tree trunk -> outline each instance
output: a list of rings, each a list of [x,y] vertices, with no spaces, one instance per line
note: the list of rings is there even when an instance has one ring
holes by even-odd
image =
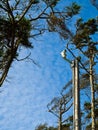
[[[8,60],[7,58],[8,61],[5,68],[4,72],[3,72],[1,77],[0,78],[0,87],[1,87],[4,81],[7,76],[9,70],[15,57],[17,50],[17,48],[16,48],[12,50],[10,54]]]
[[[91,53],[90,60],[90,80],[91,94],[91,110],[92,124],[92,130],[96,130],[95,125],[95,97],[94,84],[94,79],[93,70],[94,58],[93,53]]]
[[[62,130],[62,116],[61,109],[61,105],[60,105],[59,118],[59,125],[58,130]]]

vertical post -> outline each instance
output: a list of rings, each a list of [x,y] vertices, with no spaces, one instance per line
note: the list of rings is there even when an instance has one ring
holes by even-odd
[[[72,61],[71,68],[72,66],[72,79],[73,91],[73,130],[75,130],[75,115],[74,117],[75,112],[74,114],[75,109],[74,108],[75,100],[74,96],[75,97],[74,89],[75,83],[75,78],[74,80],[75,74],[75,61]]]
[[[73,103],[74,101],[73,105],[74,104],[73,119],[73,129],[76,130],[81,130],[81,122],[80,107],[80,95],[79,80],[79,64],[77,59],[73,61],[72,62],[73,76],[73,96],[74,100]]]

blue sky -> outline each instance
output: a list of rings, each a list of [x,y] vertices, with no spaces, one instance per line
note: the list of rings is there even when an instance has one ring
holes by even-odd
[[[32,56],[31,57],[41,66],[39,67],[35,65],[31,62],[26,60],[26,61],[17,62],[17,61],[14,62],[10,70],[8,75],[7,80],[0,89],[1,93],[0,94],[0,130],[34,130],[34,129],[38,124],[47,122],[50,125],[57,125],[57,118],[53,115],[48,112],[46,107],[53,97],[57,96],[62,88],[71,78],[71,72],[70,65],[65,62],[60,55],[60,52],[64,49],[65,45],[58,37],[58,36],[59,35],[50,33],[50,35],[46,34],[35,42],[34,43],[34,49],[30,51],[32,52]],[[90,17],[96,17],[98,12],[95,7],[91,6],[89,0],[85,0],[81,1],[79,0],[74,0],[83,5],[81,13],[81,17],[82,16],[86,19]],[[20,55],[21,57],[25,56],[29,53],[29,50],[23,50],[22,50]]]

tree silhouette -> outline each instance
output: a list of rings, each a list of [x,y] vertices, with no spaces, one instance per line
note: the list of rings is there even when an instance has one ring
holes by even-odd
[[[14,60],[18,60],[19,53],[19,49],[20,47],[33,48],[33,44],[31,43],[31,39],[33,39],[39,36],[43,36],[41,35],[46,31],[51,31],[49,23],[54,21],[54,25],[55,27],[57,23],[61,24],[59,20],[61,20],[63,24],[63,18],[67,20],[68,21],[67,17],[68,18],[70,18],[73,16],[68,16],[67,10],[63,10],[59,11],[56,10],[55,7],[59,2],[59,0],[47,0],[49,1],[44,0],[38,1],[40,0],[27,0],[29,1],[23,0],[1,0],[0,3],[0,85],[1,87],[3,83]],[[68,30],[68,34],[70,32],[67,28],[66,33]],[[28,57],[31,55],[29,54],[27,57]],[[75,16],[77,12],[78,13],[77,11],[75,14]],[[61,16],[61,14],[62,15],[62,19]],[[58,32],[58,30],[55,31]]]

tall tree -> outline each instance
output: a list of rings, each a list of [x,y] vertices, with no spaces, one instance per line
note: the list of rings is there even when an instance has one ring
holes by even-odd
[[[14,60],[18,60],[19,52],[19,48],[25,46],[23,47],[29,48],[33,48],[33,44],[31,43],[31,39],[33,39],[38,36],[43,34],[46,31],[53,31],[58,32],[63,35],[63,34],[63,33],[60,32],[59,27],[62,27],[63,31],[63,22],[64,20],[68,21],[70,17],[71,19],[73,16],[68,10],[63,9],[59,11],[55,8],[57,4],[61,0],[27,0],[29,1],[23,0],[1,0],[0,3],[0,85],[1,87],[3,83]],[[71,36],[70,30],[66,28],[66,32],[64,35],[67,36],[70,34]],[[75,15],[79,12],[77,11],[78,12],[74,12],[74,15]],[[76,4],[72,7],[76,6]],[[55,24],[54,25],[54,26],[51,25]],[[29,56],[28,54],[27,58]],[[59,25],[58,27],[56,26]]]
[[[77,22],[77,32],[75,36],[73,41],[78,49],[82,52],[82,54],[88,58],[89,60],[89,71],[88,75],[89,73],[91,92],[91,104],[92,114],[91,112],[92,118],[92,130],[93,130],[97,129],[95,127],[95,112],[94,114],[95,108],[95,89],[94,85],[95,87],[94,70],[94,65],[96,65],[96,60],[98,53],[98,49],[97,45],[98,45],[97,41],[95,41],[93,40],[93,36],[91,35],[94,35],[98,30],[98,24],[97,19],[90,19],[86,22],[82,22],[81,20]]]
[[[91,105],[90,101],[85,101],[84,106],[84,112],[85,118],[84,116],[85,120],[84,120],[86,124],[86,120],[87,122],[86,128],[87,130],[92,128],[91,115]],[[95,107],[94,111],[95,115],[96,129],[98,126],[98,120],[97,122],[98,118],[98,94],[97,96],[98,92],[98,88],[96,83],[95,88],[95,96],[96,94],[95,99]]]

